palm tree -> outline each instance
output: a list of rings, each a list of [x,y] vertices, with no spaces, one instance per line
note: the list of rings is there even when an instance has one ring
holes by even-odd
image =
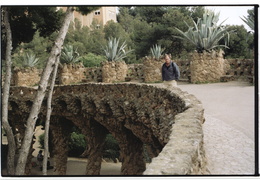
[[[214,11],[208,10],[206,10],[204,14],[202,20],[200,17],[197,22],[197,23],[193,20],[194,27],[189,26],[186,22],[185,22],[188,27],[188,31],[184,32],[177,28],[176,28],[180,33],[183,36],[174,36],[181,39],[185,39],[187,40],[196,46],[196,48],[197,52],[202,53],[204,50],[209,51],[217,47],[223,47],[228,48],[227,43],[229,40],[229,34],[228,30],[221,26],[225,22],[223,21],[220,25],[216,25],[219,19],[219,13],[214,14]],[[226,36],[227,34],[227,40],[225,44],[226,45],[220,45],[218,44],[220,40]]]

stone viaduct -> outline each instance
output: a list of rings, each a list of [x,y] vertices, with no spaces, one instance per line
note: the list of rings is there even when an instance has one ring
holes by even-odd
[[[170,90],[146,84],[122,83],[109,84],[97,83],[86,83],[75,85],[60,85],[55,87],[54,91],[52,104],[53,108],[50,127],[52,152],[54,161],[54,170],[57,175],[66,175],[66,168],[68,149],[68,133],[73,124],[77,126],[86,137],[88,144],[87,150],[88,154],[88,161],[86,165],[86,175],[99,175],[102,161],[102,148],[107,133],[111,133],[119,143],[121,160],[122,160],[121,175],[176,175],[201,174],[205,173],[206,163],[205,153],[203,145],[203,136],[202,125],[204,121],[204,110],[201,103],[194,96],[182,91],[178,88]],[[22,87],[15,86],[10,88],[9,111],[9,120],[12,127],[17,128],[22,136],[26,127],[24,126],[31,108],[37,89],[29,87]],[[149,155],[153,161],[146,167],[143,155],[143,144],[147,145]],[[45,121],[46,107],[46,97],[45,97],[38,120]],[[32,155],[28,157],[28,165],[26,169],[26,174],[29,174]]]

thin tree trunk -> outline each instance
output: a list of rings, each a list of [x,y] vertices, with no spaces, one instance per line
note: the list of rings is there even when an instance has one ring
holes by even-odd
[[[29,150],[34,131],[36,122],[38,118],[38,116],[46,91],[46,90],[48,83],[49,78],[56,60],[59,55],[60,55],[62,46],[69,27],[70,22],[73,14],[74,9],[72,7],[68,7],[66,13],[64,21],[54,45],[51,52],[50,57],[49,57],[45,68],[42,74],[41,79],[39,83],[38,89],[32,106],[30,114],[27,120],[26,129],[22,145],[19,156],[15,174],[18,175],[24,175],[25,168],[26,162],[29,152]]]
[[[8,145],[7,167],[7,171],[8,175],[14,175],[15,171],[15,163],[14,165],[16,146],[14,136],[12,129],[8,121],[8,102],[10,89],[11,75],[11,67],[12,63],[11,58],[12,44],[12,40],[11,29],[9,21],[9,10],[6,6],[4,9],[4,23],[6,31],[7,42],[6,49],[6,67],[5,80],[3,89],[2,104],[2,124],[5,131],[7,135]]]
[[[49,134],[50,118],[52,110],[51,106],[52,98],[53,91],[55,83],[57,71],[58,70],[59,60],[60,56],[58,56],[55,63],[55,67],[53,71],[53,75],[52,78],[48,95],[47,106],[47,112],[45,125],[44,142],[44,151],[43,168],[43,175],[47,175],[47,166],[49,150]]]

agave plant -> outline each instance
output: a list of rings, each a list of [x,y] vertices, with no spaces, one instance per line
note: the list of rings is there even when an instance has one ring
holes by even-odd
[[[200,17],[197,22],[197,23],[193,20],[194,27],[189,26],[186,22],[185,22],[188,27],[188,31],[184,32],[177,28],[176,29],[181,33],[183,37],[178,36],[174,36],[181,39],[185,39],[187,40],[196,46],[196,50],[201,53],[205,50],[208,51],[213,49],[217,47],[221,47],[228,48],[227,43],[228,45],[229,38],[229,34],[228,30],[222,27],[222,24],[226,21],[223,21],[220,25],[216,25],[219,19],[219,13],[214,14],[214,11],[208,10],[206,10],[204,14],[202,20]],[[225,45],[220,45],[218,44],[220,40],[225,37],[227,37],[225,43]]]
[[[39,58],[36,58],[36,55],[34,53],[30,52],[28,53],[26,53],[22,58],[22,66],[25,67],[35,67],[39,62]]]
[[[162,50],[161,45],[154,44],[156,45],[153,45],[150,49],[152,57],[156,59],[156,60],[160,60],[158,59],[162,56],[163,48]]]
[[[74,64],[80,62],[79,57],[79,53],[78,53],[76,48],[75,51],[72,45],[65,45],[62,51],[60,61],[62,63],[70,64]]]
[[[120,38],[116,39],[117,38],[109,38],[107,46],[103,47],[103,50],[108,61],[117,61],[121,60],[126,57],[128,53],[132,52],[134,50],[130,50],[126,51],[126,47],[127,47],[125,40],[120,47],[119,44],[119,42]]]
[[[247,17],[243,16],[243,18],[240,17],[242,21],[243,20],[250,28],[250,29],[254,31],[254,19],[250,16],[251,17]],[[253,18],[254,16],[254,12],[252,12]]]

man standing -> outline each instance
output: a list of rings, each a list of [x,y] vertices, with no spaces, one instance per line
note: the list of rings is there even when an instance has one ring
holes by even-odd
[[[165,62],[162,67],[162,78],[165,86],[169,89],[170,89],[177,86],[177,84],[176,80],[178,80],[180,76],[180,72],[178,66],[171,60],[169,55],[167,54],[166,53],[164,57],[165,61]]]

